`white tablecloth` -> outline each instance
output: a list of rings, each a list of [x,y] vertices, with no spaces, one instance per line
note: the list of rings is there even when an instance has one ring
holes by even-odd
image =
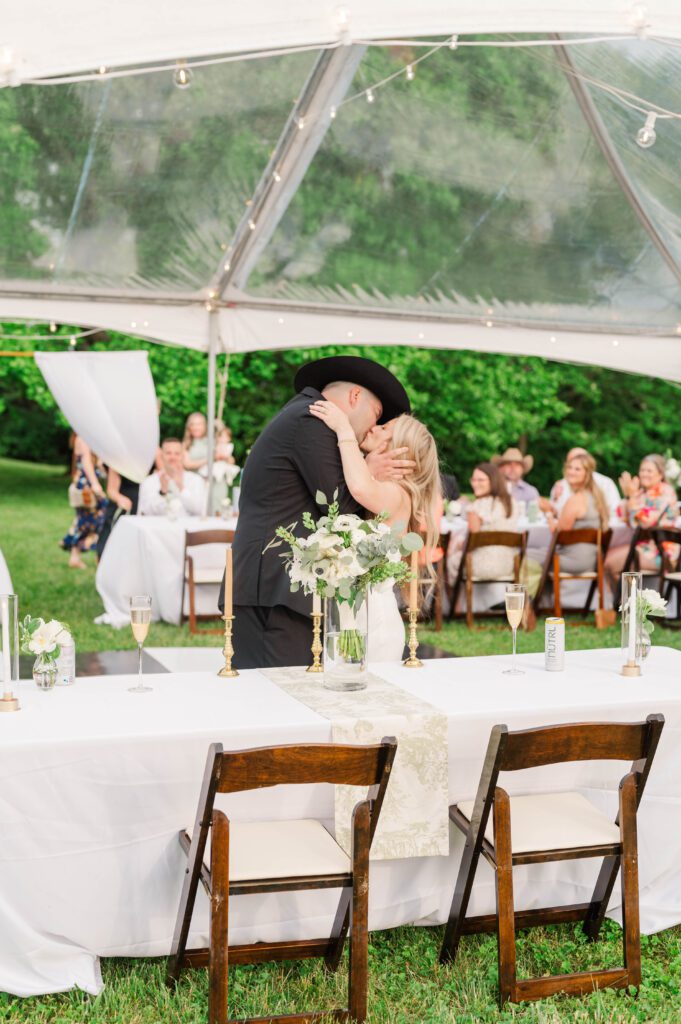
[[[152,620],[180,624],[185,532],[236,528],[236,519],[185,517],[173,520],[160,516],[121,516],[112,531],[96,573],[96,586],[111,625],[121,627],[129,625],[129,598],[134,594],[150,594],[152,598]],[[194,548],[192,554],[196,568],[224,568],[225,550],[223,545],[208,545]],[[203,584],[196,587],[196,608],[198,614],[218,614],[217,605],[219,585]],[[188,598],[185,593],[185,614],[188,609]]]
[[[208,744],[216,740],[233,749],[268,743],[328,741],[331,725],[253,670],[231,681],[213,676],[215,651],[194,650],[196,671],[149,677],[154,692],[140,696],[128,693],[131,677],[80,678],[74,687],[42,694],[29,682],[20,685],[21,712],[0,718],[0,990],[26,995],[67,989],[75,985],[95,993],[101,986],[97,956],[164,955],[169,949],[185,864],[177,839],[178,829],[193,821]],[[431,702],[447,715],[449,735],[449,799],[474,797],[491,727],[501,721],[515,728],[578,720],[639,720],[652,712],[663,712],[667,722],[639,816],[642,929],[647,933],[681,923],[681,652],[655,647],[639,681],[619,676],[619,650],[568,652],[565,673],[545,673],[540,654],[521,657],[527,675],[512,680],[500,673],[509,660],[502,657],[430,661],[418,672],[395,665],[371,666],[374,672]],[[434,923],[446,920],[462,846],[458,832],[453,832],[450,856],[373,863],[371,875],[370,925],[376,930],[409,922]],[[230,908],[230,935],[233,942],[315,937],[328,933],[339,893],[331,891],[238,897]],[[509,791],[578,789],[614,817],[623,764],[586,762],[505,777]],[[515,869],[516,903],[520,908],[588,900],[598,867],[597,861],[567,862]],[[233,819],[333,817],[333,795],[329,786],[279,788],[221,798]],[[482,863],[470,910],[480,914],[494,909],[492,870]],[[201,893],[190,943],[206,945],[207,904]],[[610,915],[616,917],[620,894],[616,889]]]
[[[12,583],[8,567],[1,549],[0,550],[0,594],[9,594],[14,593],[12,587]]]

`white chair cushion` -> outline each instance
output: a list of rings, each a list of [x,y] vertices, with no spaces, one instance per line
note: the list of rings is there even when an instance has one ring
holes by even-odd
[[[675,571],[674,572],[670,572],[666,574],[665,579],[675,581],[681,581],[681,572]]]
[[[270,878],[346,873],[351,871],[350,858],[318,820],[305,819],[301,820],[254,822],[230,822],[229,835],[229,876],[231,882]],[[210,866],[211,835],[209,831],[204,858],[205,865]]]
[[[194,584],[220,584],[222,580],[224,569],[220,568],[198,568],[194,567]],[[188,569],[185,574],[185,578],[189,580]]]
[[[514,854],[610,844],[620,842],[619,828],[599,811],[581,794],[573,792],[510,797],[511,817],[512,850]],[[470,820],[474,806],[474,801],[466,801],[458,804],[459,810]],[[491,813],[484,837],[493,845],[493,814]]]

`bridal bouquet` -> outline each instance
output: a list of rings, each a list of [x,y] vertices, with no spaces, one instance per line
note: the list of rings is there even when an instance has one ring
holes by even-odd
[[[297,523],[276,529],[276,538],[268,547],[278,547],[285,543],[288,549],[280,555],[290,579],[291,592],[302,590],[307,594],[317,594],[324,598],[334,598],[338,602],[341,618],[340,644],[344,654],[350,657],[359,656],[364,652],[357,647],[364,642],[354,627],[355,613],[372,587],[400,584],[411,578],[410,568],[403,560],[404,556],[423,547],[422,537],[414,533],[402,534],[404,524],[396,523],[391,527],[385,522],[386,514],[380,514],[366,521],[354,514],[340,514],[336,492],[330,505],[323,492],[317,492],[316,503],[329,509],[316,523],[309,511],[303,514],[302,520],[309,533],[301,537],[294,533]]]

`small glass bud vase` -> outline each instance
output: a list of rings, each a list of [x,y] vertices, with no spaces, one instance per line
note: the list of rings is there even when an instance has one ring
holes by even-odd
[[[324,619],[323,684],[325,688],[338,691],[350,691],[366,689],[367,685],[368,615],[366,597],[361,597],[354,605],[331,598],[326,598],[324,604]]]
[[[621,632],[622,674],[626,676],[639,676],[641,671],[644,632],[641,609],[642,572],[627,572],[621,574]]]
[[[33,666],[33,678],[39,690],[45,691],[53,689],[56,683],[58,671],[57,664],[54,658],[46,654],[39,654],[36,659]]]

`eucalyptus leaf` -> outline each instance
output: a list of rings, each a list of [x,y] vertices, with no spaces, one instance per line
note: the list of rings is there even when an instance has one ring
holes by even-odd
[[[402,546],[405,551],[409,552],[418,551],[422,549],[424,545],[423,538],[418,534],[414,532],[409,532],[404,535],[402,539]]]
[[[319,505],[329,505],[325,494],[321,490],[317,490],[315,497],[315,502]]]

